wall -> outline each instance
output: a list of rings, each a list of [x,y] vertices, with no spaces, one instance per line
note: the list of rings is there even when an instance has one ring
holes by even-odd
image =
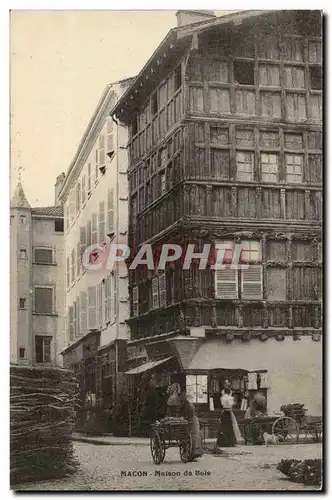
[[[15,362],[26,363],[32,359],[33,347],[31,332],[31,302],[30,285],[32,256],[31,239],[31,214],[29,210],[23,209],[11,209],[11,240],[10,244],[11,258],[11,273],[10,277],[11,281],[10,299],[11,307],[11,324],[10,331],[11,345],[10,349],[11,357],[11,362]],[[19,359],[19,348],[25,348],[25,359]],[[19,309],[19,298],[23,298],[26,300],[24,309]],[[20,259],[20,249],[26,250],[27,259]]]
[[[54,316],[48,315],[33,315],[33,331],[34,335],[52,335],[53,338],[51,351],[52,355],[52,359],[57,365],[62,365],[62,358],[59,354],[64,347],[65,326],[64,293],[64,233],[54,231],[54,218],[46,217],[38,217],[33,216],[33,249],[37,247],[52,247],[54,254],[54,265],[47,265],[33,264],[33,278],[32,276],[33,294],[35,285],[53,285],[55,288],[55,293]]]
[[[246,343],[237,340],[225,345],[225,354],[229,360],[236,358],[237,367],[241,367],[241,359],[243,360],[242,366],[248,366],[248,362],[253,370],[257,367],[261,369],[266,368],[269,374],[270,388],[267,392],[268,406],[268,412],[280,411],[281,406],[290,403],[300,403],[305,405],[309,415],[322,415],[323,410],[322,405],[322,343],[313,341],[311,336],[302,336],[300,341],[294,341],[292,337],[287,336],[282,342],[271,339],[264,342],[254,339]]]
[[[77,252],[77,246],[80,242],[82,230],[87,233],[88,222],[92,221],[93,214],[97,214],[97,233],[93,242],[98,244],[105,240],[105,233],[113,232],[118,235],[111,241],[126,244],[127,240],[128,214],[128,202],[127,159],[126,145],[128,140],[127,128],[117,124],[108,116],[114,104],[115,95],[109,94],[107,108],[100,118],[100,131],[91,129],[94,136],[84,149],[85,159],[81,169],[69,186],[68,195],[64,203],[65,213],[65,267],[71,267],[73,249],[75,257],[75,275],[73,280],[70,275],[69,286],[66,278],[66,311],[68,319],[68,309],[81,299],[81,293],[87,293],[89,287],[96,287],[100,285],[102,290],[102,323],[99,322],[98,309],[97,304],[97,329],[101,329],[101,345],[107,344],[117,336],[121,338],[127,338],[128,330],[125,320],[128,316],[128,296],[127,273],[125,268],[120,269],[119,279],[114,275],[110,277],[112,289],[110,321],[106,323],[105,316],[105,285],[104,281],[109,275],[106,259],[101,270],[86,270],[81,264],[77,265],[77,260],[82,263],[81,255]],[[107,145],[110,138],[110,128],[112,128],[112,140],[114,152],[110,159],[106,153],[105,158],[106,171],[103,175],[98,167],[101,163],[101,147],[100,136],[105,137],[105,153],[108,149]],[[80,320],[77,324],[73,338],[69,333],[69,321],[67,321],[66,346],[87,332]],[[105,229],[104,234],[100,234],[100,202],[105,202]],[[78,184],[81,190],[79,211],[76,206],[73,214],[73,202]],[[108,215],[110,190],[113,190],[112,206],[113,222],[109,223]],[[91,193],[89,197],[87,195],[89,167],[91,174]],[[85,203],[82,202],[82,185],[85,185]],[[121,86],[114,85],[112,91],[122,92]],[[117,307],[119,315],[119,323],[117,329],[116,315]],[[117,292],[115,299],[114,288]],[[85,240],[89,246],[86,235]]]

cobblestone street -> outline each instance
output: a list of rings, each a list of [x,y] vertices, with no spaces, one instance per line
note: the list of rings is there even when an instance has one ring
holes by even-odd
[[[85,443],[75,443],[75,450],[81,465],[79,471],[71,477],[61,480],[54,480],[16,486],[16,490],[44,491],[57,490],[67,491],[122,490],[238,490],[311,490],[315,488],[291,482],[276,469],[276,464],[283,458],[294,458],[298,459],[315,458],[321,458],[322,453],[321,444],[282,445],[266,447],[262,446],[247,446],[225,449],[220,457],[206,454],[196,463],[183,464],[180,460],[178,449],[174,448],[167,450],[165,460],[161,465],[157,466],[152,462],[149,446],[145,445],[138,446],[130,445],[115,446],[96,445]],[[142,475],[134,476],[135,472]]]

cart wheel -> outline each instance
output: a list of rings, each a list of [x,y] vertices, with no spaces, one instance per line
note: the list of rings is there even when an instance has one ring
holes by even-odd
[[[151,454],[155,464],[159,465],[164,459],[165,455],[165,449],[158,433],[157,432],[153,432],[150,438],[150,446]]]
[[[290,444],[298,440],[299,434],[299,428],[298,424],[294,419],[290,417],[285,416],[277,419],[273,424],[272,429],[272,433],[276,435],[279,439],[279,443]]]
[[[183,463],[186,463],[190,461],[192,448],[192,441],[190,433],[189,435],[180,441],[179,445],[180,457]]]

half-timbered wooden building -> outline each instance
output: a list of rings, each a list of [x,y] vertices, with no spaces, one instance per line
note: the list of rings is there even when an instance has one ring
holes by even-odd
[[[310,413],[319,414],[321,410],[321,324],[322,119],[322,19],[320,11],[244,11],[218,17],[206,11],[191,14],[179,11],[178,27],[171,30],[117,104],[116,117],[129,126],[129,194],[130,210],[129,241],[133,255],[145,243],[151,243],[157,253],[163,243],[179,243],[184,249],[192,242],[200,252],[204,244],[227,245],[230,257],[236,244],[242,245],[241,262],[249,264],[249,269],[199,269],[195,264],[183,271],[181,259],[168,265],[165,271],[150,271],[143,266],[130,272],[131,340],[128,344],[128,353],[145,352],[148,371],[153,363],[165,359],[165,371],[170,357],[175,358],[187,389],[201,413],[209,414],[218,409],[218,400],[224,379],[230,380],[240,409],[248,389],[250,399],[258,389],[265,392],[269,410],[278,410],[283,403],[303,402]]]

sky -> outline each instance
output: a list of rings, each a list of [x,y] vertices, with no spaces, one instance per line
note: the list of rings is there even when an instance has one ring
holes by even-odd
[[[17,167],[21,163],[23,188],[32,207],[54,204],[54,185],[56,177],[62,172],[66,172],[74,156],[81,138],[107,83],[136,75],[171,28],[176,27],[176,11],[88,11],[80,10],[54,11],[12,10],[10,22],[10,109],[11,131],[11,195],[15,189],[18,177]],[[231,11],[215,11],[217,16]]]

